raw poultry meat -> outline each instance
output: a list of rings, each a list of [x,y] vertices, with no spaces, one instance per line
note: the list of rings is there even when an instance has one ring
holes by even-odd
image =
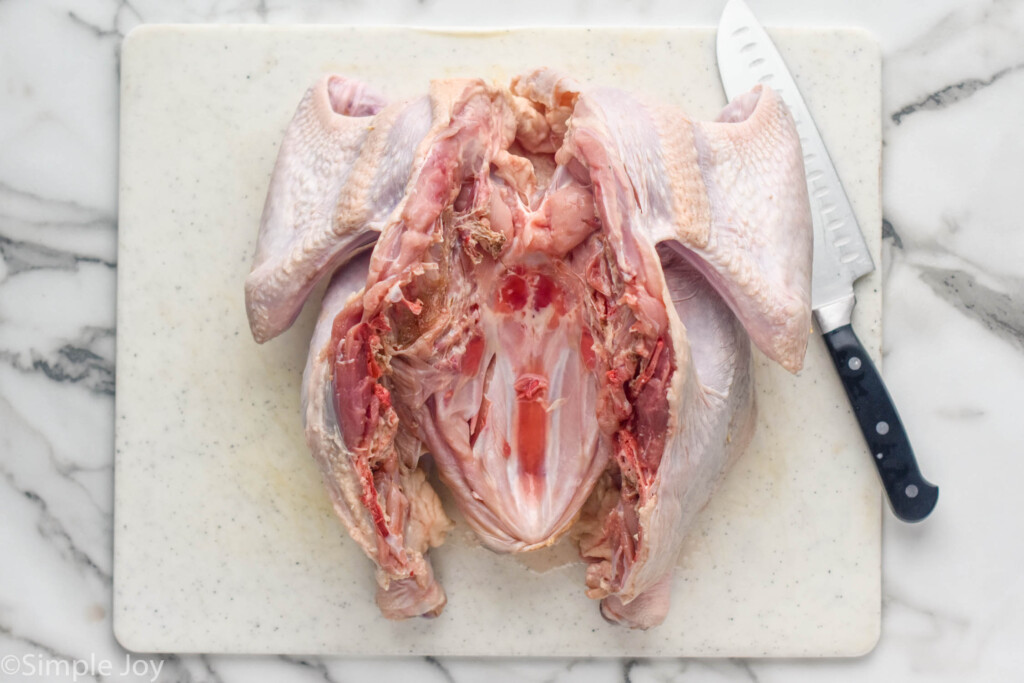
[[[324,297],[303,380],[303,409],[307,438],[340,519],[376,566],[379,608],[390,619],[439,614],[447,600],[426,556],[452,526],[421,465],[428,454],[481,543],[498,552],[521,552],[548,546],[570,529],[587,564],[586,589],[607,619],[643,629],[662,622],[668,610],[672,570],[687,532],[726,470],[750,442],[755,414],[750,341],[791,372],[800,369],[810,327],[811,228],[800,149],[790,114],[773,90],[761,86],[731,102],[714,122],[692,122],[677,108],[646,102],[622,90],[582,86],[557,71],[542,68],[501,87],[478,80],[436,80],[423,97],[391,104],[357,80],[328,75],[307,92],[285,135],[269,188],[246,300],[253,336],[261,343],[287,330],[318,281],[334,273]]]

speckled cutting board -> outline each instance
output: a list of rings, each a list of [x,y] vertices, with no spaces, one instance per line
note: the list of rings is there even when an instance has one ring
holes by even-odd
[[[331,27],[165,27],[139,28],[124,42],[122,72],[120,235],[118,297],[114,631],[129,650],[377,655],[630,656],[828,656],[865,654],[877,641],[880,618],[880,487],[821,340],[812,338],[804,370],[796,378],[756,357],[760,423],[753,444],[706,508],[680,556],[668,621],[645,633],[608,625],[582,590],[584,569],[567,543],[528,557],[498,556],[478,546],[463,522],[431,557],[450,599],[440,618],[392,623],[381,618],[374,604],[371,567],[334,517],[302,435],[298,388],[320,292],[290,331],[261,347],[253,342],[247,329],[243,293],[268,180],[283,131],[305,89],[325,71],[358,76],[396,99],[424,92],[430,78],[477,75],[502,80],[538,64],[559,67],[587,82],[618,85],[683,105],[695,118],[713,118],[725,101],[717,76],[712,29],[566,29],[469,32]],[[880,238],[880,57],[876,44],[861,31],[771,30],[796,76],[835,160],[878,263]],[[859,282],[856,327],[877,362],[880,343],[880,293],[877,273]]]

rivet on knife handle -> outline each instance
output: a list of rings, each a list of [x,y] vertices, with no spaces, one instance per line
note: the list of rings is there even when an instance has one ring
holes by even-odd
[[[916,522],[928,516],[937,503],[938,488],[925,480],[922,476],[901,421],[879,373],[850,325],[844,325],[824,334],[823,336],[871,453],[894,514],[903,521]]]

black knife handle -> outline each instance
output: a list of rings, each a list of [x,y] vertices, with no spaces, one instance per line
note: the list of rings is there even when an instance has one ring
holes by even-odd
[[[825,341],[871,453],[894,514],[903,521],[914,522],[924,519],[935,508],[939,490],[922,477],[908,439],[892,400],[879,373],[851,327],[848,323],[823,335]]]

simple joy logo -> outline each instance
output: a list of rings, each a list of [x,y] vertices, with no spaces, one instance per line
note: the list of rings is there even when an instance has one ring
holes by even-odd
[[[101,659],[94,655],[84,659],[53,658],[44,654],[31,653],[23,655],[6,655],[0,659],[0,673],[8,677],[40,678],[47,681],[70,680],[74,682],[87,677],[96,678],[116,675],[122,677],[130,675],[156,681],[164,664],[164,660],[137,659],[126,653],[123,661],[116,661],[109,659]]]

